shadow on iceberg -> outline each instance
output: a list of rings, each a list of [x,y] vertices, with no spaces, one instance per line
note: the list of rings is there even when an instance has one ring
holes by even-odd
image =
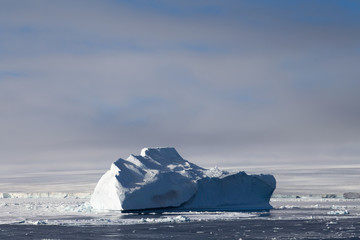
[[[146,212],[153,211],[157,212],[172,211],[255,211],[268,210],[272,208],[269,201],[276,186],[276,179],[271,175],[248,175],[244,172],[238,172],[232,173],[215,168],[207,170],[200,167],[183,159],[174,148],[144,148],[139,155],[130,155],[126,160],[120,158],[112,164],[110,170],[105,173],[98,182],[90,201],[93,208],[99,210],[119,210],[123,212]]]

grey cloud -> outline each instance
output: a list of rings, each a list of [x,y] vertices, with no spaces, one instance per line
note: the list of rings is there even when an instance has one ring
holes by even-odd
[[[50,2],[36,1],[0,14],[1,26],[8,26],[0,48],[8,50],[0,59],[0,71],[23,73],[17,76],[3,76],[0,80],[0,114],[2,155],[0,160],[5,165],[21,164],[26,168],[31,165],[35,169],[60,168],[101,168],[119,156],[137,153],[144,146],[173,145],[187,156],[205,164],[241,164],[244,158],[255,164],[292,161],[298,163],[313,158],[334,163],[337,157],[350,162],[358,156],[360,108],[358,77],[359,52],[354,51],[360,38],[355,25],[345,25],[340,20],[335,24],[308,23],[294,20],[283,12],[276,16],[277,11],[255,13],[233,12],[231,16],[211,14],[198,19],[194,15],[187,18],[137,10],[130,7],[114,6],[109,3],[89,2]],[[32,27],[18,35],[11,31],[26,24]],[[196,51],[197,44],[216,49],[220,51]],[[185,47],[190,41],[195,47]]]

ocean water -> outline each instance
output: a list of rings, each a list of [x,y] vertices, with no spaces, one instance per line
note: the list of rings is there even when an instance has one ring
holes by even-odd
[[[303,220],[277,220],[253,219],[231,220],[232,221],[219,220],[198,222],[176,223],[166,223],[126,225],[76,226],[40,225],[0,225],[0,235],[1,239],[359,239],[360,233],[359,227],[360,221],[355,218],[340,218],[336,220],[315,219]]]
[[[271,203],[274,209],[262,212],[234,212],[230,211],[206,212],[171,212],[123,213],[116,211],[100,212],[94,211],[88,203],[89,199],[86,194],[54,195],[47,197],[36,195],[15,195],[0,199],[0,239],[360,239],[360,199],[345,199],[340,196],[318,196],[276,196],[272,198]]]

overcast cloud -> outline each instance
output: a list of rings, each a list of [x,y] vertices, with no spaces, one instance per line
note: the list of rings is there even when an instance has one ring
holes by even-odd
[[[360,155],[360,3],[355,1],[198,1],[79,1],[2,1],[0,6],[0,161],[2,174],[10,175],[19,171],[23,172],[55,170],[107,169],[116,158],[139,153],[141,148],[155,146],[174,146],[186,158],[202,166],[237,166],[311,163],[332,165],[358,163]]]

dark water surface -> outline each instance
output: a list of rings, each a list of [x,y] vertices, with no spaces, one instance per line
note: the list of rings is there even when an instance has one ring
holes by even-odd
[[[287,220],[253,219],[235,220],[227,221],[221,220],[193,222],[179,223],[167,223],[124,225],[84,226],[38,225],[0,225],[0,239],[360,239],[360,218],[351,218],[342,217],[333,219]]]

